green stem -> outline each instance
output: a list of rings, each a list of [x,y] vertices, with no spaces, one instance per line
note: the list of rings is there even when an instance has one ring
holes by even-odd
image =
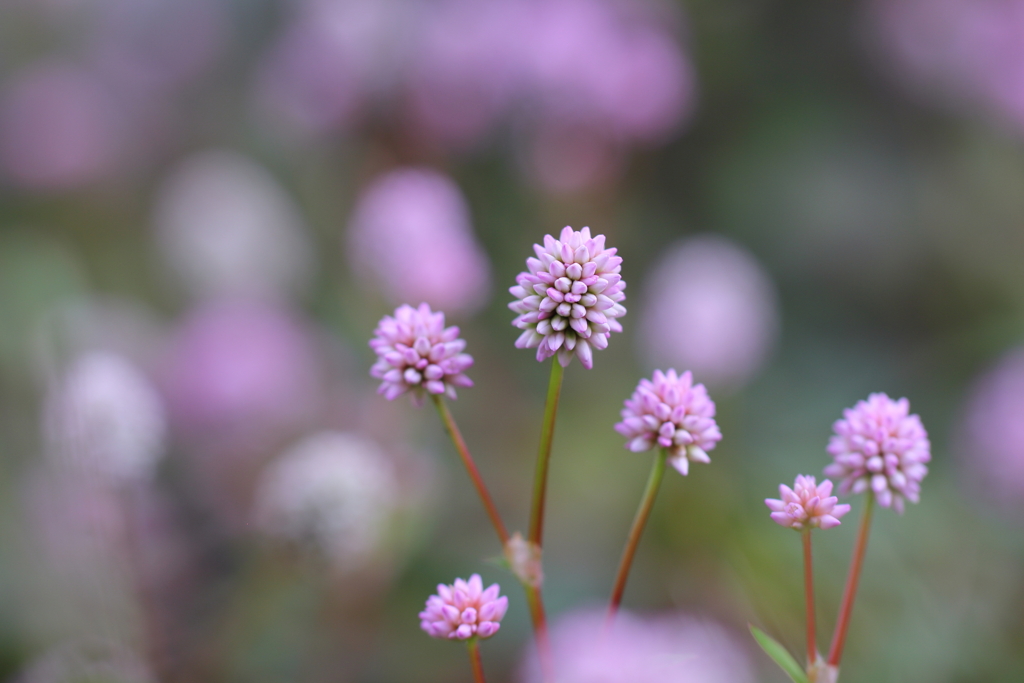
[[[528,536],[528,540],[540,547],[542,543],[543,528],[547,482],[554,431],[555,421],[564,371],[556,355],[553,359],[546,401],[540,444],[536,464]]]
[[[467,647],[473,671],[475,683],[485,683],[484,673],[479,648],[478,638],[474,637],[467,640]]]
[[[807,631],[807,649],[808,655],[807,664],[809,668],[815,665],[817,658],[816,635],[815,598],[813,583],[813,567],[811,547],[811,529],[804,529],[802,533],[803,540],[804,560],[805,595]]]
[[[474,485],[486,511],[504,548],[510,537],[490,494],[482,478],[448,407],[441,395],[435,393],[432,397],[444,425]]]
[[[665,471],[668,454],[667,450],[660,449],[652,467],[644,493],[630,530],[620,563],[610,601],[608,618],[613,618],[618,610],[622,599],[629,572],[644,528],[649,517]]]
[[[835,632],[828,657],[828,664],[834,667],[838,667],[841,659],[858,584],[865,554],[872,517],[874,498],[873,492],[869,490],[866,497],[865,506],[845,587]]]

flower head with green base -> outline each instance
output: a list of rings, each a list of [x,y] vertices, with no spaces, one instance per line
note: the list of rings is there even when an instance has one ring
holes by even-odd
[[[519,314],[512,324],[524,331],[516,342],[516,348],[537,348],[537,361],[542,361],[557,354],[559,363],[566,368],[575,355],[588,370],[593,366],[593,350],[607,348],[610,333],[623,331],[617,319],[627,312],[623,306],[625,285],[620,274],[622,261],[615,248],[605,248],[605,235],[592,237],[588,226],[577,232],[567,225],[562,231],[558,240],[546,234],[543,246],[534,244],[536,258],[527,258],[528,272],[520,273],[510,291],[517,299],[509,304],[509,308]]]

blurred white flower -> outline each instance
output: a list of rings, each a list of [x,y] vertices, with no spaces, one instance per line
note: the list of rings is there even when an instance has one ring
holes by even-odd
[[[715,389],[735,389],[749,381],[763,365],[778,335],[780,322],[776,292],[769,276],[749,252],[723,237],[702,235],[684,240],[671,247],[655,266],[644,285],[638,341],[644,360],[652,367],[685,367]]]
[[[254,518],[258,528],[269,535],[293,541],[311,543],[327,556],[336,568],[343,572],[360,569],[375,557],[387,535],[394,511],[399,487],[389,459],[375,443],[362,437],[342,432],[324,431],[306,437],[266,467],[256,491],[254,506]]]
[[[394,303],[426,303],[449,314],[479,310],[490,296],[490,265],[487,256],[475,238],[466,201],[457,184],[443,173],[424,168],[400,168],[381,176],[362,192],[350,220],[348,238],[350,263],[356,271],[380,284]]]
[[[48,395],[44,407],[43,430],[48,456],[61,464],[69,465],[119,481],[143,480],[151,476],[163,451],[166,428],[165,412],[159,396],[147,378],[123,357],[104,351],[93,351],[80,356]]]
[[[237,295],[279,296],[299,291],[308,279],[312,265],[311,249],[305,234],[306,226],[295,203],[269,172],[246,157],[227,150],[212,150],[195,155],[182,162],[164,181],[158,192],[153,219],[162,256],[184,285],[198,296]]]

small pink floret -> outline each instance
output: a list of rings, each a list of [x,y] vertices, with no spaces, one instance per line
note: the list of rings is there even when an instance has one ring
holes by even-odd
[[[842,495],[872,490],[881,506],[894,508],[901,514],[904,509],[904,501],[919,502],[920,483],[929,470],[925,465],[931,458],[929,439],[918,415],[909,415],[909,402],[905,397],[895,401],[883,393],[874,393],[865,401],[859,401],[855,407],[844,411],[844,418],[834,424],[834,433],[827,449],[835,461],[824,470],[825,475],[840,479],[838,491]]]
[[[484,639],[492,636],[500,629],[500,622],[506,613],[508,605],[507,597],[499,596],[500,586],[494,583],[484,590],[480,574],[473,574],[468,581],[457,578],[453,585],[438,584],[437,594],[429,597],[424,610],[419,615],[422,629],[432,637],[459,640],[466,640],[472,637]]]
[[[469,387],[474,384],[463,372],[474,364],[472,357],[464,353],[465,341],[458,338],[459,328],[454,326],[445,328],[444,312],[432,312],[428,304],[422,303],[417,309],[405,304],[396,309],[394,317],[386,316],[380,321],[369,344],[379,357],[370,370],[370,375],[383,381],[377,391],[390,401],[405,393],[411,393],[414,403],[420,405],[425,393],[446,395],[453,399],[457,397],[455,387]]]
[[[544,236],[544,246],[534,244],[535,257],[527,258],[528,271],[520,273],[510,291],[517,298],[508,307],[518,314],[512,324],[523,331],[516,343],[516,348],[537,348],[537,361],[543,361],[557,354],[559,363],[566,368],[575,355],[588,370],[593,367],[593,351],[607,348],[610,332],[621,332],[622,328],[617,319],[627,313],[623,305],[625,284],[620,275],[622,261],[615,248],[605,248],[605,235],[592,237],[588,226],[577,232],[567,225],[562,231],[558,240],[549,235]]]
[[[678,375],[673,368],[665,372],[655,370],[652,380],[642,379],[630,399],[626,400],[621,414],[623,421],[615,425],[615,430],[627,438],[626,448],[635,452],[645,451],[657,446],[669,450],[669,461],[683,476],[687,475],[689,461],[709,463],[708,451],[713,449],[722,436],[714,418],[716,409],[703,384],[694,384],[690,370]]]
[[[850,511],[850,504],[838,504],[838,498],[832,495],[833,483],[826,479],[821,484],[817,484],[814,476],[797,475],[793,489],[783,484],[779,488],[781,499],[766,499],[765,503],[772,510],[771,517],[778,524],[798,530],[814,528],[828,529],[840,525],[839,518]]]

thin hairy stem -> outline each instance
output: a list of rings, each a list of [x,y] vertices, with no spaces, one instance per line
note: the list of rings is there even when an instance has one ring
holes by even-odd
[[[640,505],[635,515],[627,540],[619,566],[610,601],[608,616],[609,620],[614,617],[619,608],[625,588],[628,576],[641,536],[654,504],[666,467],[668,452],[664,449],[660,449],[654,461]]]
[[[432,397],[447,432],[460,456],[504,549],[509,537],[509,535],[491,496],[480,474],[448,407],[441,395],[435,393]]]
[[[834,667],[838,667],[840,662],[846,638],[854,601],[865,554],[872,517],[874,501],[874,494],[869,490],[866,497],[865,506],[845,587],[836,628],[828,657],[828,664]]]

